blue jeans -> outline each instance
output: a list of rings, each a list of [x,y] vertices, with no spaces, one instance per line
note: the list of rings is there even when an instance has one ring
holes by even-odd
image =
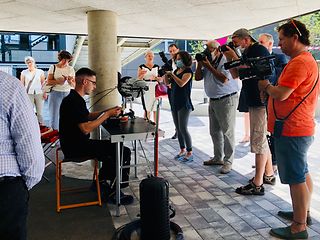
[[[61,92],[53,90],[52,90],[49,95],[49,118],[50,116],[49,122],[50,120],[49,126],[54,129],[59,130],[59,116],[60,106],[64,97],[65,97],[70,93],[68,92]]]
[[[307,161],[307,152],[312,143],[314,139],[314,136],[300,137],[290,137],[282,136],[278,138],[274,138],[275,155],[277,156],[277,161],[279,174],[281,183],[286,184],[297,184],[302,183],[306,181],[306,175],[309,171]]]

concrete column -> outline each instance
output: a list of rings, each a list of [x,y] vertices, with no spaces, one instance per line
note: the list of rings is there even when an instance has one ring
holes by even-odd
[[[91,100],[92,105],[102,97],[103,97],[99,102],[92,107],[92,111],[96,111],[116,106],[121,104],[121,99],[117,89],[114,90],[104,97],[111,89],[117,87],[117,72],[119,71],[120,59],[117,49],[117,14],[114,12],[106,10],[99,10],[95,11],[90,11],[87,13],[88,17],[88,59],[89,67],[97,72],[97,84],[96,93],[106,90],[105,92],[98,95]]]

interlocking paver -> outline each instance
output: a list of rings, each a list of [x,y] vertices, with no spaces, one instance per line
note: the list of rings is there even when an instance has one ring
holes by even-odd
[[[243,196],[235,193],[235,188],[248,183],[249,178],[254,177],[254,154],[250,153],[250,144],[236,144],[233,169],[229,174],[225,175],[219,173],[220,166],[204,166],[202,162],[212,157],[213,150],[208,128],[208,117],[191,116],[189,123],[189,128],[193,141],[194,162],[190,164],[184,164],[173,159],[174,155],[178,153],[179,149],[178,141],[170,139],[174,132],[170,111],[161,111],[160,127],[166,131],[167,139],[160,139],[159,146],[159,174],[170,182],[170,202],[176,210],[176,215],[172,220],[181,226],[186,240],[219,240],[246,239],[250,240],[271,239],[277,239],[269,236],[270,227],[280,227],[289,225],[290,221],[285,220],[276,215],[279,209],[291,209],[289,186],[281,184],[278,177],[276,186],[266,186],[266,194],[262,196]],[[311,211],[314,223],[309,229],[310,239],[320,239],[320,195],[318,190],[320,186],[319,158],[320,154],[319,146],[320,142],[320,120],[317,118],[315,141],[310,149],[309,159],[309,169],[314,181],[314,193],[312,198]],[[120,208],[120,217],[112,217],[116,228],[135,219],[139,209],[139,182],[130,183],[130,189],[125,189],[126,193],[132,193],[137,199],[133,205]],[[243,117],[237,117],[236,136],[236,142],[242,138],[243,128]],[[153,160],[153,141],[142,142],[144,149],[149,159]],[[138,179],[144,179],[149,171],[138,168]],[[135,106],[137,115],[142,115],[141,106]],[[142,150],[139,149],[140,162],[144,162]],[[114,205],[109,205],[110,213],[114,216]]]

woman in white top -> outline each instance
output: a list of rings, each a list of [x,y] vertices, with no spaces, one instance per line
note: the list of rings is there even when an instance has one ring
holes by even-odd
[[[144,99],[145,97],[145,102],[147,113],[148,114],[143,117],[150,119],[150,112],[153,111],[154,122],[156,119],[156,109],[157,105],[155,93],[155,88],[158,80],[161,80],[158,76],[159,66],[155,64],[154,63],[154,53],[150,50],[145,53],[145,59],[146,63],[139,66],[138,69],[137,78],[141,80],[145,80],[147,83],[148,88],[149,86],[149,90],[145,92]]]
[[[46,97],[44,92],[43,94],[42,85],[44,84],[45,78],[44,71],[40,69],[37,69],[36,66],[35,60],[32,56],[29,56],[25,57],[25,62],[28,68],[22,71],[21,74],[20,79],[22,83],[25,87],[30,100],[33,105],[35,105],[37,117],[40,124],[43,124],[42,110],[43,108],[43,101],[45,97]]]
[[[52,86],[52,90],[49,97],[49,105],[50,127],[54,129],[59,129],[59,111],[61,103],[64,97],[66,97],[69,93],[71,88],[74,88],[75,84],[75,72],[73,67],[68,64],[72,59],[72,55],[67,51],[63,50],[59,52],[58,57],[59,62],[56,64],[50,66],[48,73],[47,85]]]

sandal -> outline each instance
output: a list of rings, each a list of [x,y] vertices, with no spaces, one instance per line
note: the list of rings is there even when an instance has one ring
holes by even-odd
[[[257,186],[252,182],[251,181],[248,185],[237,188],[235,192],[239,194],[246,195],[264,195],[265,191],[263,184],[259,186]]]
[[[275,185],[276,183],[276,177],[274,175],[268,176],[264,175],[263,178],[263,183],[266,184]],[[252,178],[248,181],[249,183],[253,182],[254,177]]]

